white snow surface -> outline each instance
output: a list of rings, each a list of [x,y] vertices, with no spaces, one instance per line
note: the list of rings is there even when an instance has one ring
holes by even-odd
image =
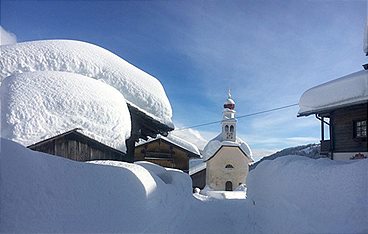
[[[299,104],[300,109],[298,113],[300,115],[307,115],[315,113],[319,111],[329,110],[335,108],[343,107],[347,105],[350,105],[362,103],[368,101],[368,70],[361,70],[363,71],[356,72],[340,78],[320,85],[312,88],[303,93],[300,99]]]
[[[273,160],[263,162],[248,175],[247,199],[239,199],[209,200],[199,194],[193,197],[190,178],[187,174],[174,170],[169,170],[150,163],[134,164],[106,161],[89,163],[77,162],[54,156],[32,151],[18,144],[1,138],[0,163],[0,233],[185,233],[368,233],[368,204],[367,199],[368,159],[349,161],[332,161],[328,159],[312,159],[294,156],[287,156]],[[163,181],[162,177],[171,178],[171,181]]]
[[[33,41],[1,46],[0,55],[0,83],[6,77],[15,74],[32,71],[65,71],[79,74],[96,79],[101,80],[114,87],[122,93],[129,104],[137,108],[151,117],[173,128],[171,106],[162,85],[157,79],[127,62],[118,56],[107,50],[96,45],[85,42],[69,40],[44,40],[42,41]]]
[[[254,161],[252,157],[252,152],[248,144],[241,139],[237,137],[235,142],[227,141],[223,141],[223,138],[221,132],[220,134],[208,142],[208,143],[205,147],[202,153],[203,160],[206,161],[215,154],[217,150],[222,146],[239,146],[244,153],[246,153],[247,157],[252,161]]]
[[[84,134],[94,139],[112,147],[125,152],[126,150],[125,140],[130,137],[131,124],[130,115],[127,105],[123,96],[119,91],[103,82],[74,73],[53,71],[55,72],[27,72],[10,76],[4,79],[0,87],[1,115],[1,136],[27,146],[32,144],[75,128],[81,128]]]
[[[368,20],[367,18],[367,22],[364,35],[363,50],[365,54],[368,54]]]
[[[142,145],[143,144],[148,143],[157,139],[163,139],[186,150],[195,154],[200,155],[200,152],[197,146],[185,140],[170,133],[169,133],[167,137],[165,137],[161,135],[159,135],[155,138],[150,138],[146,141],[143,140],[136,144],[136,146]]]

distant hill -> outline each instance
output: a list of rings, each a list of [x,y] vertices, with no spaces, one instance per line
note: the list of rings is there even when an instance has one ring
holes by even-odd
[[[320,144],[307,144],[309,145],[305,145],[287,148],[270,155],[263,158],[259,161],[250,166],[250,170],[256,168],[258,164],[265,160],[272,160],[276,158],[288,155],[294,155],[305,156],[311,158],[315,158],[313,159],[325,157],[324,155],[320,155]]]

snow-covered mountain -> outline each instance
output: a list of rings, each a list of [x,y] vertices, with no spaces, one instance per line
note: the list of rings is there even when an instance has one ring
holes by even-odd
[[[257,167],[257,165],[266,160],[273,160],[277,158],[289,155],[293,155],[304,156],[315,159],[325,157],[322,155],[320,155],[320,144],[307,144],[309,145],[304,145],[293,147],[287,148],[270,155],[263,158],[250,166],[250,170],[251,170]]]

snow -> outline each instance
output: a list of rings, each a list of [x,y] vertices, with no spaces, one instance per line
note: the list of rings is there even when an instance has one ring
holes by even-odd
[[[167,141],[184,149],[195,154],[200,155],[200,152],[197,146],[185,140],[170,133],[169,133],[167,137],[165,137],[161,135],[159,135],[155,138],[150,138],[146,141],[141,141],[135,145],[137,146],[148,143],[157,139],[162,139]]]
[[[0,45],[15,44],[16,42],[16,38],[15,34],[12,33],[7,31],[0,25]]]
[[[1,46],[0,67],[0,82],[8,76],[15,74],[33,71],[65,71],[78,74],[96,79],[101,80],[119,90],[123,95],[128,103],[153,118],[173,128],[171,106],[162,85],[157,79],[132,65],[106,49],[100,47],[86,42],[67,40],[45,40],[43,41],[33,41]]]
[[[368,205],[367,201],[368,159],[349,161],[334,161],[326,159],[316,160],[302,157],[288,156],[273,160],[263,162],[248,175],[247,199],[211,199],[199,194],[192,195],[191,181],[188,175],[176,170],[170,170],[148,163],[131,164],[122,162],[98,161],[88,163],[78,162],[29,150],[18,144],[1,138],[0,167],[0,233],[7,233],[184,233],[346,233],[367,233],[368,229],[367,217]],[[172,178],[165,182],[162,178]]]
[[[223,141],[222,138],[222,134],[219,134],[219,135],[210,141],[208,143],[204,149],[202,153],[203,160],[206,161],[215,154],[217,150],[222,146],[239,146],[244,153],[246,153],[247,157],[253,161],[252,156],[252,152],[250,148],[246,142],[237,137],[235,142],[227,141]]]
[[[363,71],[356,72],[340,78],[320,85],[312,88],[303,93],[300,99],[299,104],[300,109],[298,114],[302,116],[304,115],[308,115],[323,111],[327,111],[333,109],[339,108],[348,105],[352,105],[366,102],[368,99],[368,70],[361,70]]]
[[[366,55],[368,55],[368,20],[367,18],[367,22],[364,35],[363,50]]]
[[[206,167],[206,163],[202,160],[204,159],[193,159],[189,161],[189,175],[192,175],[196,173],[205,169]],[[196,161],[193,161],[194,160]]]
[[[250,172],[247,183],[248,188],[247,199],[252,204],[251,209],[256,225],[261,233],[368,233],[368,198],[368,160],[336,161],[325,159],[311,159],[306,157],[286,156],[277,159],[263,162]]]
[[[62,133],[75,128],[81,128],[84,134],[94,139],[112,147],[125,152],[126,150],[125,140],[130,137],[131,124],[129,111],[123,95],[114,88],[100,81],[74,73],[64,72],[47,72],[29,72],[13,75],[4,79],[0,87],[1,109],[1,137],[13,140],[27,146]]]

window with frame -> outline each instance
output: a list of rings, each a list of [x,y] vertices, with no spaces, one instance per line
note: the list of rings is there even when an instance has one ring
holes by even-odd
[[[367,120],[361,120],[359,121],[354,121],[354,137],[357,138],[366,138],[367,136]]]

